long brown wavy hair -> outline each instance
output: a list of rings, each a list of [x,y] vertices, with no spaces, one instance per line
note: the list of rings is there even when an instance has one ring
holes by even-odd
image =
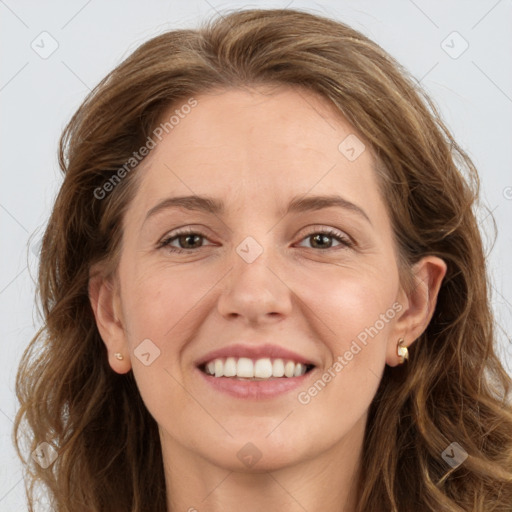
[[[24,353],[17,373],[16,390],[20,405],[13,430],[17,452],[25,464],[25,482],[30,512],[36,509],[36,489],[42,485],[54,511],[165,512],[166,495],[161,446],[156,423],[144,405],[131,372],[120,376],[110,368],[104,343],[98,332],[88,294],[89,270],[95,262],[108,262],[114,272],[122,235],[122,218],[136,189],[138,167],[124,174],[106,194],[104,186],[148,139],[168,109],[204,92],[261,84],[300,87],[322,96],[353,125],[375,157],[379,184],[391,218],[400,259],[408,268],[425,255],[441,256],[448,267],[430,324],[411,347],[408,365],[386,369],[370,410],[364,439],[362,472],[358,492],[358,512],[512,511],[512,409],[509,401],[511,381],[496,353],[495,326],[491,308],[483,244],[474,213],[479,187],[478,173],[468,155],[456,144],[436,109],[414,79],[378,45],[345,24],[303,11],[288,9],[234,11],[204,22],[198,30],[171,30],[145,42],[96,86],[67,124],[60,141],[59,160],[64,178],[43,238],[37,292],[45,322]],[[42,441],[52,445],[59,456],[46,470],[29,456]],[[455,468],[446,463],[441,454],[454,441],[468,453],[467,459]],[[22,433],[28,435],[27,453],[22,454]]]

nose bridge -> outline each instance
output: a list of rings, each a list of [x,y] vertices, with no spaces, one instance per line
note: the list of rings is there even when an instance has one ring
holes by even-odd
[[[226,281],[218,303],[218,310],[223,316],[238,317],[243,317],[252,322],[267,318],[289,314],[291,310],[291,301],[290,290],[279,276],[279,256],[270,242],[273,235],[268,233],[255,236],[246,236],[234,249],[232,256],[232,270],[226,277]]]

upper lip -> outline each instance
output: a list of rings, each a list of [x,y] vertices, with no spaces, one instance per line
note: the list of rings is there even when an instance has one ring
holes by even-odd
[[[200,366],[208,362],[218,358],[235,357],[235,358],[244,357],[255,360],[265,358],[280,358],[286,360],[291,360],[297,363],[315,366],[315,362],[291,350],[276,345],[268,344],[264,344],[256,346],[252,345],[235,344],[211,351],[196,361],[196,366]]]

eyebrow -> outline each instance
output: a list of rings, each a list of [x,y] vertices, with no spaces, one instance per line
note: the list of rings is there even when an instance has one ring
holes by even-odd
[[[291,213],[298,213],[317,210],[332,207],[338,207],[356,213],[367,221],[372,224],[366,212],[359,206],[338,195],[318,195],[314,196],[296,196],[292,198],[285,210],[280,211],[282,217]],[[186,196],[169,197],[158,203],[147,212],[144,222],[161,211],[172,208],[182,208],[193,211],[199,211],[216,215],[222,215],[225,211],[225,206],[223,201],[207,196],[190,195]]]

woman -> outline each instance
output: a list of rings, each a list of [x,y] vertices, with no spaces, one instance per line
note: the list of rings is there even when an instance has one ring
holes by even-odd
[[[470,158],[458,147],[433,106],[399,65],[377,45],[344,24],[300,11],[283,9],[239,11],[208,23],[199,30],[171,31],[146,42],[99,84],[72,118],[61,139],[60,162],[65,176],[43,240],[39,282],[45,324],[23,356],[16,382],[20,405],[15,428],[17,436],[23,419],[33,434],[28,479],[29,500],[37,480],[48,488],[54,510],[85,511],[273,510],[386,511],[512,511],[512,412],[509,401],[510,381],[496,354],[482,243],[472,207],[478,195],[478,177]]]

